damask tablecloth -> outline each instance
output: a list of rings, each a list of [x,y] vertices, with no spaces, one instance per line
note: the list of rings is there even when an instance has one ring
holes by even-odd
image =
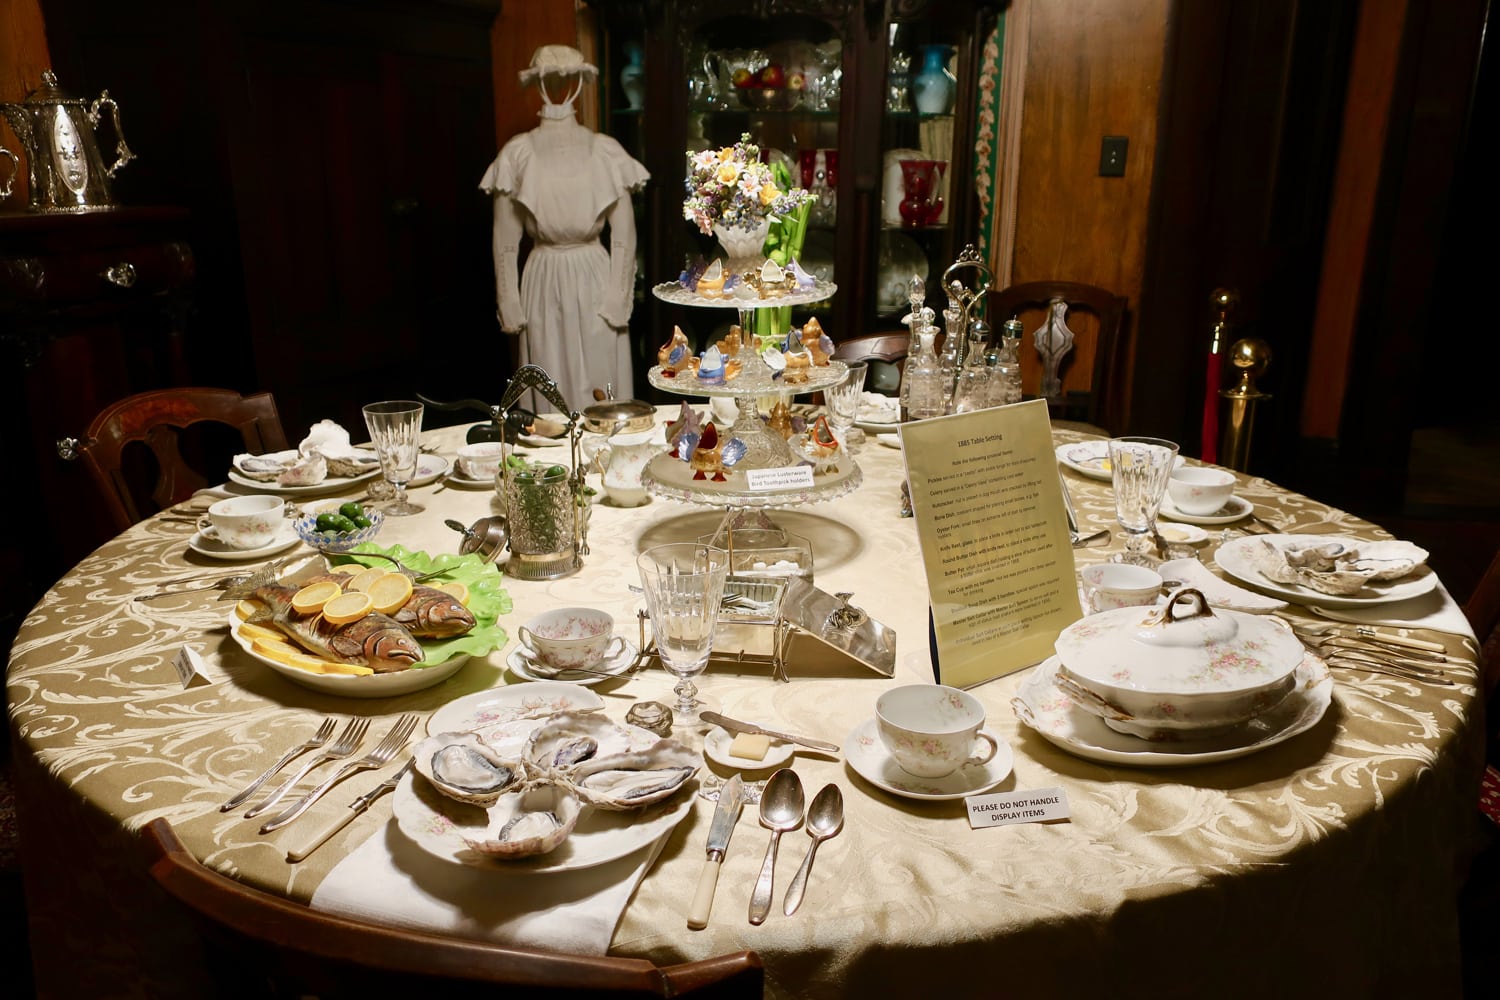
[[[997,791],[1063,787],[1073,811],[1070,821],[971,830],[962,803],[896,798],[861,779],[840,757],[800,753],[793,762],[810,794],[829,781],[840,784],[848,810],[842,834],[822,845],[801,912],[750,926],[745,907],[769,837],[747,807],[723,866],[710,926],[696,933],[685,927],[713,805],[702,799],[670,838],[616,928],[610,953],[670,963],[751,947],[764,958],[770,996],[1332,995],[1458,995],[1456,891],[1466,856],[1483,752],[1471,668],[1449,689],[1336,667],[1332,709],[1311,731],[1242,760],[1178,769],[1131,769],[1070,756],[1018,722],[1009,703],[1026,670],[973,689],[1015,756],[1014,772]],[[457,697],[517,681],[504,667],[518,625],[551,606],[603,607],[631,635],[636,607],[634,555],[646,546],[712,532],[722,512],[658,499],[637,510],[595,505],[583,571],[553,582],[506,581],[515,609],[501,620],[512,639],[436,688],[389,700],[341,700],[292,684],[241,652],[227,633],[226,607],[212,592],[146,603],[131,598],[161,580],[236,568],[189,552],[190,520],[158,517],[135,526],[82,561],[30,613],[12,650],[6,682],[23,813],[23,849],[40,988],[44,994],[192,995],[199,990],[187,937],[142,874],[134,831],[164,815],[203,862],[262,888],[307,902],[334,863],[391,822],[387,797],[300,865],[285,863],[287,845],[333,817],[380,776],[353,778],[288,829],[269,836],[219,804],[313,727],[318,715],[369,715],[378,734],[402,711],[429,713]],[[930,680],[925,584],[913,522],[900,516],[901,452],[872,434],[858,455],[865,483],[851,496],[774,513],[779,524],[812,540],[820,589],[853,592],[853,602],[898,633],[894,679],[857,667],[790,664],[791,683],[776,683],[763,667],[714,665],[699,684],[728,714],[843,743],[891,685]],[[426,515],[388,519],[380,543],[451,552],[458,537],[442,523],[496,513],[494,492],[440,483],[412,490]],[[1237,493],[1287,529],[1386,538],[1376,526],[1260,479],[1240,475]],[[1065,471],[1084,532],[1114,526],[1109,485]],[[670,700],[670,678],[655,670],[599,688],[615,720],[637,699]],[[171,661],[184,644],[201,653],[211,682],[183,688]],[[784,838],[778,884],[784,885],[809,840],[800,831]],[[1119,534],[1073,554],[1080,569],[1120,549]],[[451,458],[463,428],[446,428],[427,437]],[[1426,632],[1456,654],[1473,657],[1462,636]],[[1210,566],[1218,533],[1198,550]]]

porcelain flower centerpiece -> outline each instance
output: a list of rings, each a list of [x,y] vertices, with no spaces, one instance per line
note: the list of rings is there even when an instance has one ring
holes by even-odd
[[[735,145],[689,154],[689,167],[685,185],[684,217],[696,224],[702,233],[715,235],[726,253],[731,273],[758,266],[772,222],[799,209],[810,200],[810,192],[797,188],[785,189],[777,184],[773,168],[761,160],[759,148],[745,132]]]

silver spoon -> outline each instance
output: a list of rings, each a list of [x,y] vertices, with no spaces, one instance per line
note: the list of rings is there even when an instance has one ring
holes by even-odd
[[[775,772],[769,780],[762,795],[760,805],[760,824],[773,831],[762,868],[752,894],[749,909],[749,922],[755,925],[762,924],[769,912],[773,891],[774,871],[780,836],[784,832],[795,829],[802,824],[804,805],[804,793],[799,777],[788,767]]]
[[[806,831],[812,839],[808,852],[788,887],[784,903],[784,914],[790,916],[796,911],[802,901],[806,885],[818,846],[821,842],[834,836],[841,830],[843,823],[843,801],[839,786],[831,783],[824,786],[813,799],[808,811]]]

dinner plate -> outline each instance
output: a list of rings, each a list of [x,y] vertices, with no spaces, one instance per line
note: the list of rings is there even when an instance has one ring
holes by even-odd
[[[1055,450],[1058,461],[1065,466],[1085,476],[1099,480],[1112,482],[1112,473],[1108,465],[1108,441],[1096,439],[1077,443],[1058,445]],[[1185,463],[1183,456],[1177,455],[1173,468],[1181,468]]]
[[[300,542],[291,521],[284,521],[274,539],[268,544],[253,549],[235,549],[198,531],[189,538],[188,545],[191,550],[200,554],[214,559],[228,561],[242,561],[258,559],[280,552]]]
[[[764,758],[760,760],[734,755],[729,752],[735,736],[722,728],[715,726],[706,733],[704,744],[704,754],[711,760],[725,767],[737,770],[763,770],[777,767],[790,760],[794,752],[794,746],[787,742],[773,739]]]
[[[295,486],[283,486],[273,481],[260,481],[244,475],[237,468],[231,467],[227,475],[229,481],[259,492],[287,496],[314,496],[336,491],[348,485],[368,480],[380,475],[380,469],[377,462],[374,468],[357,476],[351,477],[328,476],[321,483]],[[295,449],[277,452],[267,453],[266,457],[279,458],[292,458],[298,454]]]
[[[900,421],[880,421],[856,419],[854,425],[869,433],[880,434],[894,433],[900,425]]]
[[[879,737],[877,720],[870,718],[856,726],[845,741],[845,758],[851,768],[864,779],[885,791],[903,797],[925,800],[950,800],[984,792],[996,786],[1011,773],[1013,766],[1013,753],[1008,743],[988,728],[980,730],[995,738],[997,748],[994,758],[982,765],[966,764],[947,776],[936,778],[917,777],[900,768]]]
[[[435,686],[457,673],[469,660],[469,655],[460,654],[435,664],[398,671],[365,675],[320,674],[282,663],[255,651],[250,640],[243,637],[237,627],[241,621],[231,607],[229,614],[230,634],[236,643],[250,656],[295,683],[324,693],[357,698],[381,698],[403,695]]]
[[[1331,541],[1358,544],[1360,540],[1346,537],[1298,535],[1251,535],[1230,540],[1219,547],[1215,555],[1215,561],[1219,567],[1242,582],[1263,591],[1299,604],[1338,608],[1354,608],[1387,604],[1423,595],[1433,590],[1437,583],[1437,575],[1425,564],[1403,578],[1391,581],[1368,583],[1357,593],[1350,595],[1333,595],[1295,584],[1284,584],[1269,580],[1255,568],[1248,555],[1248,548],[1263,541],[1278,545],[1324,541]]]
[[[534,659],[523,646],[518,645],[506,658],[506,665],[516,677],[529,682],[553,681],[573,685],[592,686],[614,678],[625,676],[630,667],[635,663],[638,653],[637,645],[628,639],[621,637],[624,644],[618,654],[599,663],[591,669],[609,674],[605,676],[577,671],[562,671],[556,674],[534,672]]]
[[[487,740],[503,738],[507,733],[501,728],[519,720],[536,719],[564,711],[598,711],[606,707],[603,699],[594,692],[576,684],[548,680],[489,689],[455,699],[435,711],[427,720],[428,735],[446,732],[472,731]]]
[[[693,808],[695,793],[687,787],[666,801],[638,810],[607,810],[585,806],[573,831],[561,845],[547,854],[513,860],[500,860],[472,851],[464,841],[465,834],[474,839],[489,826],[485,809],[459,802],[436,791],[424,778],[407,774],[393,795],[393,811],[399,828],[422,849],[439,859],[472,867],[515,873],[551,873],[587,868],[615,860],[647,846],[676,826]],[[503,756],[514,757],[520,753],[530,735],[551,712],[515,718],[505,722],[479,722],[482,737]],[[656,734],[636,726],[616,725],[626,751],[644,749],[661,739]],[[461,731],[465,728],[434,727],[437,712],[429,722],[429,733]],[[578,693],[575,685],[562,685]]]
[[[1253,512],[1253,503],[1243,498],[1232,495],[1218,511],[1205,515],[1190,514],[1177,510],[1169,495],[1164,497],[1159,509],[1159,517],[1179,522],[1197,525],[1220,525],[1238,521]]]
[[[1283,742],[1312,728],[1322,718],[1331,703],[1333,679],[1325,662],[1309,651],[1294,674],[1298,685],[1273,709],[1232,732],[1204,740],[1150,741],[1111,730],[1100,717],[1075,706],[1054,682],[1061,661],[1054,655],[1032,670],[1011,701],[1017,718],[1051,743],[1082,758],[1105,763],[1154,768],[1192,766],[1237,759]]]
[[[434,481],[449,471],[451,464],[448,459],[438,455],[423,453],[419,455],[416,476],[406,484],[410,487],[425,485]]]

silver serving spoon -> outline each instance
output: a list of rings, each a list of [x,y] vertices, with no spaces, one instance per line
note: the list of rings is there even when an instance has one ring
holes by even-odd
[[[836,835],[842,829],[844,814],[843,800],[839,787],[832,783],[824,786],[812,800],[807,816],[806,832],[813,840],[804,859],[788,887],[784,903],[783,913],[789,917],[796,911],[802,901],[806,885],[818,846],[823,841]]]
[[[780,836],[786,831],[796,829],[802,822],[804,807],[804,794],[800,779],[791,768],[784,768],[775,772],[768,781],[760,801],[760,824],[773,831],[762,868],[752,894],[749,909],[749,922],[755,925],[762,924],[769,912],[773,890],[774,871]]]

